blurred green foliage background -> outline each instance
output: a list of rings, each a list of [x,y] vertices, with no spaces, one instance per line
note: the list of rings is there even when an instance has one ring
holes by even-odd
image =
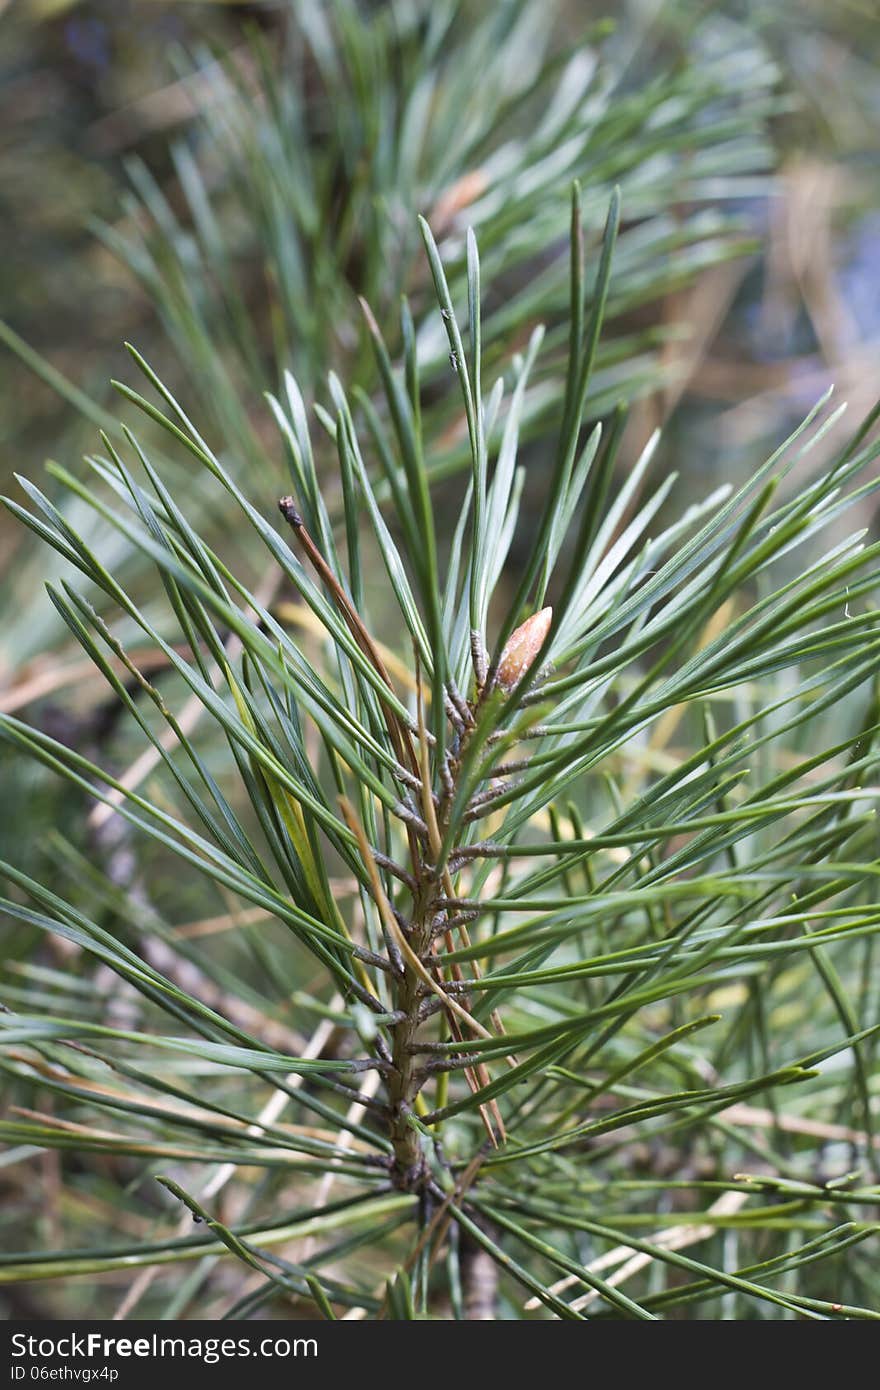
[[[630,89],[680,65],[704,23],[729,27],[727,40],[734,49],[748,36],[744,77],[758,52],[778,64],[780,98],[769,126],[777,161],[776,181],[736,207],[760,242],[756,253],[721,266],[647,310],[655,324],[688,324],[690,334],[667,349],[677,360],[675,385],[644,400],[631,427],[633,458],[649,427],[674,415],[662,446],[684,472],[746,470],[763,448],[833,382],[856,416],[875,393],[874,350],[880,328],[878,184],[880,180],[880,25],[870,2],[857,0],[769,0],[628,0],[611,8],[593,0],[546,8],[557,46],[594,20],[613,19],[608,49],[623,55]],[[145,289],[93,233],[98,220],[122,234],[130,229],[132,161],[142,161],[175,206],[180,202],[172,146],[182,139],[199,156],[199,122],[211,100],[211,86],[197,77],[212,56],[244,54],[255,30],[273,50],[288,19],[283,3],[235,4],[220,0],[167,3],[155,0],[8,0],[0,5],[0,318],[74,385],[104,404],[110,400],[109,378],[125,373],[124,339],[133,340],[173,386],[182,366]],[[5,486],[14,468],[32,474],[48,455],[70,462],[94,442],[94,425],[5,350],[0,357],[0,472]],[[15,573],[25,540],[5,515],[0,518],[0,575],[21,603]],[[20,663],[0,637],[0,674]],[[27,634],[35,656],[42,646],[38,627]]]

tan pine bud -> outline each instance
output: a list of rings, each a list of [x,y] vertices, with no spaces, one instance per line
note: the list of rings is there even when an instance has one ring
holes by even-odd
[[[551,607],[546,607],[522,623],[512,634],[503,651],[497,670],[497,684],[506,690],[513,689],[533,663],[544,642],[551,624],[553,611]]]

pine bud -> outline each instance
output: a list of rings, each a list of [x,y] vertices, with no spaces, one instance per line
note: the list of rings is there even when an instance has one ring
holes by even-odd
[[[498,666],[496,679],[499,686],[508,691],[513,689],[533,663],[545,640],[552,620],[552,607],[546,607],[522,623],[511,635],[502,653]]]

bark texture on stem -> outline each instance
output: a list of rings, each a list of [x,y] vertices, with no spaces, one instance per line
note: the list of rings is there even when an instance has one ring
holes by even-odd
[[[389,1128],[393,1151],[392,1180],[395,1186],[408,1192],[422,1189],[428,1176],[428,1170],[418,1133],[409,1120],[420,1082],[412,1047],[419,1024],[422,982],[410,963],[405,960],[396,988],[396,1006],[406,1016],[393,1027],[392,1066],[387,1082],[390,1113]],[[429,947],[434,895],[423,888],[417,895],[411,928],[408,933],[409,943],[416,956],[421,957]]]

